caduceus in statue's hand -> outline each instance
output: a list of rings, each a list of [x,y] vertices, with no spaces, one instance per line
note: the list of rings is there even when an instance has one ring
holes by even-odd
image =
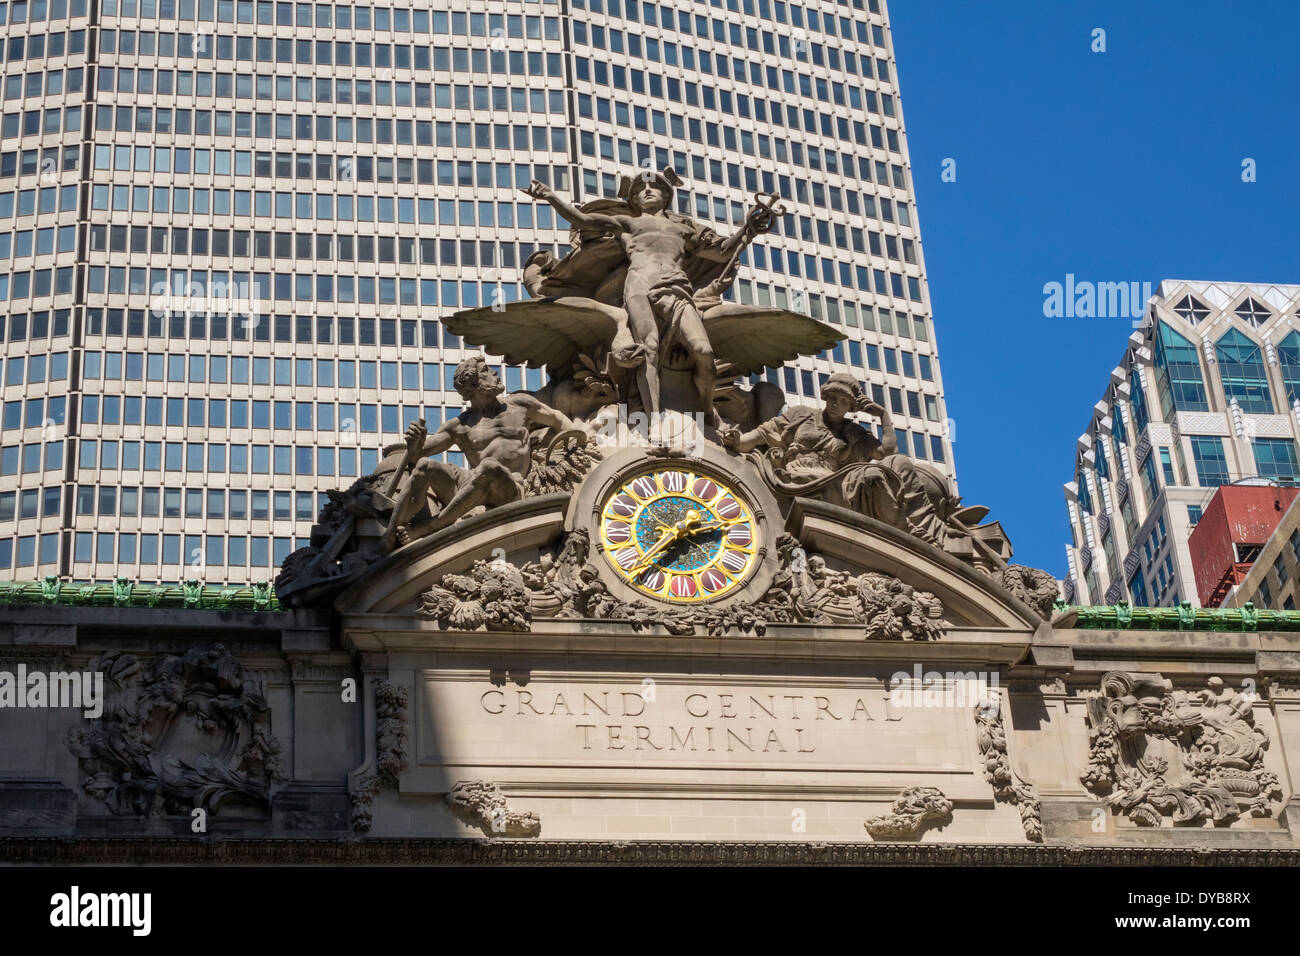
[[[562,217],[578,228],[599,230],[618,239],[629,261],[623,287],[623,302],[633,337],[644,352],[642,402],[651,415],[660,409],[659,368],[671,345],[681,345],[692,358],[692,376],[700,408],[715,425],[719,422],[712,399],[716,374],[713,352],[686,268],[693,256],[727,264],[732,270],[742,248],[758,233],[770,227],[773,215],[781,213],[770,205],[752,212],[743,229],[725,239],[671,209],[674,189],[681,181],[671,169],[661,173],[647,172],[638,176],[624,192],[631,214],[587,213],[540,181],[533,181],[524,192],[553,206]]]
[[[734,282],[738,269],[740,256],[746,246],[755,238],[770,231],[778,218],[788,214],[785,206],[781,204],[779,194],[758,192],[755,196],[755,205],[749,210],[741,231],[731,238],[737,241],[730,258],[718,276],[708,285],[696,292],[695,302],[721,302],[721,292]]]

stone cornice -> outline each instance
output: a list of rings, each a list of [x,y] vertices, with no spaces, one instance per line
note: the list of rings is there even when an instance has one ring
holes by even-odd
[[[622,842],[519,840],[452,840],[388,839],[332,840],[267,839],[260,840],[14,838],[0,840],[0,858],[11,864],[86,864],[109,863],[160,864],[432,864],[815,865],[956,866],[1186,866],[1191,865],[1252,867],[1300,865],[1300,850],[1176,847],[1086,846],[1059,844],[969,844],[888,842],[874,843],[634,841]]]
[[[603,653],[662,656],[686,653],[724,658],[845,658],[909,663],[916,660],[1010,666],[1024,658],[1031,638],[1030,633],[977,628],[950,628],[940,641],[864,641],[861,625],[771,624],[761,636],[732,631],[721,637],[704,635],[673,635],[658,626],[639,631],[626,622],[588,619],[569,620],[553,619],[534,620],[530,632],[498,631],[461,631],[441,628],[437,623],[395,615],[350,615],[343,624],[344,642],[351,647],[400,653],[452,650],[461,652],[519,650],[556,654]]]

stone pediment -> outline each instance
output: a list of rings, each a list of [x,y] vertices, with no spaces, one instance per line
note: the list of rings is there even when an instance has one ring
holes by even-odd
[[[884,523],[842,507],[802,497],[793,502],[785,526],[809,551],[837,561],[855,572],[877,572],[892,575],[913,588],[934,593],[943,603],[946,619],[955,626],[1036,630],[1042,618],[1038,613],[991,577],[927,542]]]
[[[780,632],[794,640],[939,644],[960,633],[969,644],[1024,646],[1043,625],[1058,589],[1050,574],[1013,565],[1006,533],[983,506],[964,504],[943,467],[909,456],[890,415],[850,373],[836,372],[819,381],[820,406],[787,406],[781,389],[758,375],[799,355],[820,355],[843,335],[809,316],[724,300],[745,245],[787,213],[776,195],[759,193],[741,231],[726,239],[662,205],[676,175],[668,172],[626,180],[626,194],[577,206],[538,181],[525,191],[559,210],[579,232],[563,260],[540,252],[524,266],[529,299],[443,317],[447,328],[493,355],[548,370],[544,386],[509,393],[484,355],[463,359],[451,376],[466,408],[431,431],[423,418],[408,423],[402,442],[387,446],[373,472],[330,494],[305,545],[286,558],[275,584],[286,608],[334,607],[345,634],[373,628],[424,635],[563,631],[724,639]]]
[[[536,555],[556,542],[561,537],[570,495],[552,494],[518,501],[465,519],[452,526],[399,549],[373,565],[333,602],[339,614],[411,614],[418,605],[420,594],[445,575],[467,570],[479,559],[500,556],[508,560],[523,555]]]
[[[803,497],[780,504],[746,458],[703,443],[693,454],[626,448],[599,462],[572,494],[541,495],[491,509],[397,549],[366,569],[333,603],[345,626],[405,630],[527,632],[571,631],[580,620],[584,629],[717,637],[763,634],[771,627],[792,635],[801,630],[871,641],[942,641],[946,635],[986,633],[991,640],[1025,644],[1043,621],[1037,612],[1004,585],[1002,577],[977,568],[915,536],[840,506]],[[749,566],[733,588],[691,604],[655,597],[622,570],[617,543],[611,543],[609,517],[625,487],[637,489],[626,494],[688,495],[692,484],[717,500],[728,494],[743,503]]]

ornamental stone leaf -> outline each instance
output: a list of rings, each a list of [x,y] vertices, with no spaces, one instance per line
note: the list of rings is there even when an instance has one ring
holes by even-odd
[[[765,634],[768,624],[859,624],[867,641],[928,641],[941,639],[946,627],[942,603],[933,593],[918,590],[892,576],[875,572],[853,573],[831,569],[822,556],[807,557],[792,537],[784,534],[777,544],[781,565],[768,590],[756,602],[722,605],[672,606],[640,599],[627,600],[612,593],[590,559],[591,548],[588,533],[580,528],[567,534],[556,552],[518,566],[501,559],[476,561],[469,571],[444,575],[421,595],[416,614],[452,630],[529,631],[534,619],[579,619],[620,621],[639,631],[659,626],[674,635]]]
[[[480,827],[487,836],[534,837],[540,835],[541,823],[538,814],[532,811],[522,812],[511,809],[505,795],[495,783],[479,780],[457,782],[445,796],[445,802],[455,815],[470,825]]]

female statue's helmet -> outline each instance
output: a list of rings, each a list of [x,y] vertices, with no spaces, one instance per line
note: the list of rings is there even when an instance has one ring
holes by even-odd
[[[847,395],[854,403],[863,396],[860,384],[850,375],[846,373],[836,373],[829,376],[819,392],[824,401],[829,394],[838,393]]]

